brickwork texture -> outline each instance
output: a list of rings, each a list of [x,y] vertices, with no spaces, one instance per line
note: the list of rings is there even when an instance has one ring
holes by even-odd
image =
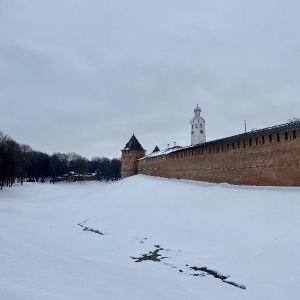
[[[300,129],[291,131],[275,133],[225,144],[214,146],[208,146],[190,149],[183,149],[164,155],[138,159],[135,164],[129,165],[134,174],[142,174],[169,178],[186,179],[218,183],[222,182],[239,185],[278,186],[300,186]],[[125,175],[126,170],[126,166],[122,167],[122,171]],[[128,156],[127,165],[130,160]]]

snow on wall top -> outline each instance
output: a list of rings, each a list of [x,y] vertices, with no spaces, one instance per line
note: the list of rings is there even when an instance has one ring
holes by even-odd
[[[147,155],[140,159],[140,160],[158,156],[162,155],[166,155],[173,152],[180,152],[186,150],[192,150],[200,148],[205,148],[213,146],[218,146],[239,141],[271,134],[289,131],[296,130],[300,130],[300,121],[291,122],[284,124],[278,125],[271,127],[261,129],[236,135],[224,138],[206,142],[201,144],[192,145],[183,147],[177,146],[163,150]]]

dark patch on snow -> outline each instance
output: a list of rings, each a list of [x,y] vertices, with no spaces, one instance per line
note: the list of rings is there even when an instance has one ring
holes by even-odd
[[[171,264],[167,263],[162,263],[165,265],[170,267],[174,269],[177,269],[177,267]]]
[[[241,289],[247,290],[244,285],[235,283],[235,282],[228,280],[231,277],[228,275],[224,275],[214,270],[210,269],[205,266],[204,267],[190,266],[188,264],[184,264],[187,269],[168,263],[167,261],[164,261],[163,264],[173,269],[177,269],[180,273],[191,276],[198,277],[212,276],[217,279],[221,280],[223,282]],[[151,251],[147,254],[143,254],[139,257],[131,257],[136,262],[151,261],[156,262],[160,262],[164,259],[172,258],[170,257],[163,257],[161,252],[175,252],[168,249],[164,249],[161,245],[157,244],[153,246],[156,248],[154,251]],[[139,241],[145,243],[146,237],[143,241]],[[179,253],[182,251],[178,250],[179,251],[175,251]],[[191,270],[195,272],[191,274]],[[173,255],[177,256],[176,254]]]
[[[139,242],[142,243],[146,243],[144,241],[148,239],[146,238],[144,238],[144,239]]]
[[[235,283],[236,282],[228,281],[222,281],[228,284],[232,285],[239,288],[246,290],[246,287],[244,285]]]
[[[227,279],[230,276],[223,275],[220,273],[216,271],[208,269],[207,267],[191,267],[189,268],[195,271],[201,271],[203,275],[204,274],[210,275],[218,279],[221,279],[222,281]]]
[[[164,250],[164,249],[159,246],[161,245],[155,245],[155,246],[157,249],[153,251],[151,251],[147,254],[141,254],[142,256],[137,258],[132,256],[130,257],[136,261],[134,262],[150,261],[157,262],[161,262],[162,259],[169,258],[167,257],[162,257],[159,251]]]
[[[98,230],[82,225],[84,224],[90,219],[86,219],[84,222],[80,223],[78,223],[78,227],[79,226],[83,228],[83,231],[87,231],[95,233],[101,235],[106,235]]]
[[[206,275],[204,274],[200,274],[194,273],[196,274],[189,274],[192,276],[196,276],[194,277],[200,276],[198,277],[203,277]]]
[[[245,290],[246,288],[244,285],[235,283],[235,282],[230,281],[226,280],[231,277],[227,275],[224,275],[214,270],[209,269],[206,267],[189,267],[190,269],[198,272],[198,271],[202,272],[200,274],[196,273],[195,274],[191,274],[189,275],[195,276],[199,276],[204,277],[202,276],[210,275],[217,279],[219,279],[223,281],[223,282],[234,286]],[[187,267],[189,266],[187,265],[186,265]]]

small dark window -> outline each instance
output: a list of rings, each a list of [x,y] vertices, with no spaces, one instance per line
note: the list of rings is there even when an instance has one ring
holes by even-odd
[[[293,130],[293,139],[296,139],[296,130]]]
[[[235,145],[236,144],[232,143],[232,149],[235,150]]]
[[[272,140],[272,134],[270,134],[269,137],[269,141],[271,144]]]
[[[281,141],[280,140],[280,133],[277,133],[277,142]]]
[[[258,138],[256,138],[256,145],[258,145]]]
[[[247,147],[246,146],[246,141],[244,139],[243,144],[243,148]]]
[[[253,146],[252,145],[252,139],[249,139],[249,147]]]
[[[266,137],[262,136],[262,141],[263,145],[265,142],[265,138]]]

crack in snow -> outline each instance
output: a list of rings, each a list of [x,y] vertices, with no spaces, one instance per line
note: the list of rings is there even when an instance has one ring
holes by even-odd
[[[224,275],[214,270],[209,269],[206,267],[189,267],[189,265],[186,265],[186,266],[195,271],[201,271],[201,273],[197,275],[197,273],[195,274],[190,274],[194,276],[199,276],[204,277],[202,276],[210,275],[217,279],[219,279],[223,281],[223,282],[234,286],[242,289],[246,289],[246,287],[244,285],[240,284],[238,284],[232,281],[228,281],[227,279],[231,277],[228,275]]]
[[[86,219],[84,222],[80,223],[78,223],[78,227],[79,226],[83,228],[83,231],[87,231],[95,233],[101,235],[105,235],[105,233],[103,233],[98,230],[82,225],[84,224],[90,219]]]
[[[131,258],[135,260],[135,262],[148,261],[146,260],[156,262],[161,262],[162,259],[169,258],[167,257],[162,257],[160,253],[159,255],[159,251],[164,250],[164,249],[159,246],[161,245],[155,245],[155,246],[157,249],[152,252],[150,250],[148,254],[140,254],[143,256],[136,258],[131,256]]]
[[[219,279],[223,282],[241,289],[246,290],[246,288],[244,285],[228,280],[231,277],[228,275],[224,275],[214,270],[210,269],[205,266],[206,267],[189,266],[188,264],[184,265],[190,270],[192,270],[200,273],[191,273],[188,271],[184,271],[183,269],[176,266],[172,264],[165,262],[163,262],[163,264],[172,268],[173,269],[178,269],[179,272],[187,275],[194,276],[204,277],[209,275],[215,277],[213,278]],[[160,262],[164,259],[172,258],[170,257],[163,257],[160,253],[160,251],[171,251],[170,249],[166,249],[166,250],[159,245],[154,245],[155,249],[154,251],[150,251],[146,254],[141,254],[141,257],[137,257],[129,256],[137,262],[150,261],[156,262]],[[143,241],[143,242],[147,239],[144,239]]]

